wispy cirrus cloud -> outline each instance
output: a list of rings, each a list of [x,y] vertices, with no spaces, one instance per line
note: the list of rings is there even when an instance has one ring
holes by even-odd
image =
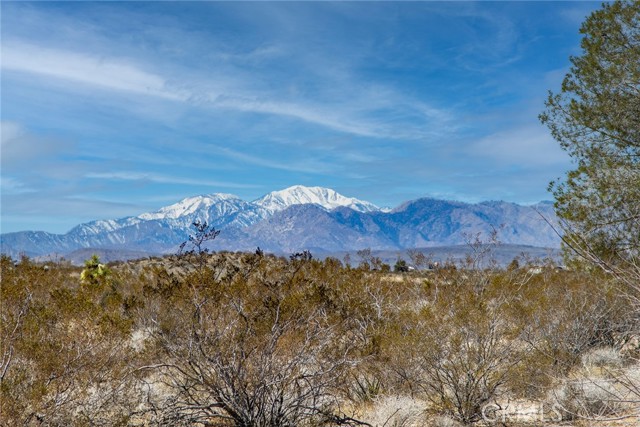
[[[240,162],[265,168],[293,172],[297,172],[313,174],[322,174],[332,171],[333,167],[327,164],[317,160],[290,161],[290,162],[279,161],[267,156],[257,156],[234,150],[227,147],[216,147],[216,151],[222,155]]]
[[[0,192],[3,194],[17,194],[32,193],[36,191],[35,189],[30,187],[26,184],[15,178],[8,176],[0,176]]]
[[[258,95],[252,92],[255,84],[232,76],[225,76],[226,87],[211,91],[210,86],[218,86],[215,81],[209,81],[201,76],[193,83],[172,86],[169,82],[177,79],[148,71],[142,66],[126,60],[58,49],[53,49],[25,43],[8,41],[3,44],[3,57],[2,66],[4,70],[63,80],[71,83],[94,86],[100,89],[160,98],[166,100],[191,104],[201,108],[227,109],[241,112],[254,113],[292,118],[339,132],[370,137],[419,138],[433,134],[437,124],[441,129],[451,127],[453,122],[448,111],[425,105],[422,101],[412,100],[387,88],[373,87],[372,91],[359,88],[357,83],[349,81],[341,83],[349,86],[353,97],[346,102],[337,104],[330,99],[324,102],[305,100],[298,98],[284,100],[278,91],[259,90]],[[389,113],[386,117],[378,111]]]
[[[1,129],[0,148],[0,159],[2,166],[2,174],[5,178],[10,174],[21,176],[27,175],[31,176],[53,170],[58,175],[66,174],[66,169],[58,167],[55,163],[63,154],[73,152],[75,144],[67,140],[46,135],[33,133],[19,123],[11,121],[1,121],[0,125]]]
[[[562,150],[557,142],[551,136],[546,128],[538,125],[524,125],[509,129],[503,130],[484,137],[472,143],[469,148],[469,153],[480,158],[489,159],[493,165],[517,165],[527,168],[545,167],[561,165],[568,166],[570,158],[567,153]]]
[[[168,88],[166,81],[159,75],[147,72],[136,66],[117,59],[97,56],[57,49],[53,49],[25,43],[8,41],[3,43],[2,58],[2,69],[61,79],[108,89],[175,100],[185,100],[185,94],[181,94]]]
[[[358,100],[338,108],[334,104],[320,105],[312,103],[284,102],[271,99],[256,99],[237,97],[220,97],[212,102],[212,106],[248,112],[282,116],[301,120],[308,123],[328,128],[337,131],[359,136],[379,138],[410,139],[422,138],[439,133],[433,126],[440,126],[440,131],[453,127],[453,122],[443,110],[435,112],[433,108],[425,108],[418,102],[403,111],[396,108],[397,104],[390,99],[373,103],[367,103],[357,104]],[[388,110],[394,109],[396,116],[380,117],[378,110]],[[423,122],[418,126],[414,121],[417,116]],[[409,105],[406,99],[405,105]],[[379,116],[369,118],[368,116]]]
[[[136,181],[151,182],[161,184],[174,184],[198,186],[220,187],[245,189],[250,188],[257,188],[260,186],[253,184],[247,184],[225,181],[215,181],[204,179],[198,179],[143,172],[127,172],[123,171],[121,172],[87,173],[85,177],[90,179],[109,180]]]

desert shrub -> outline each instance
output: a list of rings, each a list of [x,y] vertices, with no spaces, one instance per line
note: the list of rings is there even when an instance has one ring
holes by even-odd
[[[160,327],[151,331],[157,346],[155,350],[163,363],[148,367],[165,378],[165,384],[173,398],[154,403],[148,408],[160,423],[188,422],[209,424],[213,420],[228,420],[239,426],[285,426],[309,423],[345,423],[347,419],[338,412],[340,383],[357,360],[354,341],[348,339],[352,323],[337,310],[327,310],[336,305],[330,285],[311,273],[342,268],[331,261],[324,263],[310,259],[275,260],[253,257],[235,273],[225,275],[223,280],[217,280],[215,268],[200,269],[195,276],[186,276],[180,292],[166,299],[160,286],[148,288],[149,297],[158,309],[151,314]]]
[[[622,358],[619,351],[609,347],[605,347],[592,350],[582,355],[582,363],[575,368],[566,379],[551,391],[549,400],[557,406],[557,411],[567,420],[584,418],[589,419],[606,419],[637,410],[640,406],[639,391],[640,383],[637,367]]]
[[[599,347],[601,348],[596,348],[584,353],[581,358],[582,364],[585,368],[596,368],[613,369],[623,367],[624,361],[619,351],[611,347]]]
[[[460,427],[461,423],[450,417],[441,415],[440,415],[433,417],[433,418],[430,422],[429,426],[432,427]]]
[[[638,380],[628,353],[623,364],[617,354],[637,329],[637,316],[612,279],[601,272],[563,271],[544,267],[534,272],[525,266],[501,271],[477,262],[400,276],[370,269],[344,267],[339,260],[302,257],[287,259],[259,253],[193,253],[112,265],[108,274],[98,274],[95,286],[81,279],[81,269],[65,264],[40,265],[25,258],[18,263],[2,257],[1,392],[1,425],[57,424],[80,425],[114,425],[132,423],[187,425],[198,422],[234,425],[355,425],[358,411],[367,407],[371,425],[428,425],[437,422],[473,423],[481,419],[483,406],[509,398],[544,399],[567,406],[567,414],[605,414],[622,409],[597,390],[617,391],[621,400],[638,401]],[[405,404],[392,418],[388,409]],[[84,267],[98,272],[100,262]],[[549,398],[554,388],[557,400]]]
[[[375,427],[416,427],[423,426],[425,421],[425,403],[407,396],[380,396],[372,401],[363,415],[361,420]]]
[[[346,395],[352,401],[358,403],[366,403],[374,401],[383,392],[383,384],[381,379],[374,374],[367,374],[366,372],[362,373],[356,372],[351,376]]]
[[[518,296],[510,308],[512,319],[522,325],[521,339],[531,346],[539,364],[546,364],[548,369],[545,375],[551,378],[565,377],[580,361],[584,354],[598,347],[620,347],[629,337],[635,327],[632,321],[632,307],[619,291],[617,284],[608,278],[596,273],[573,272],[549,270],[538,274],[529,274],[524,272],[513,282],[517,287],[510,286]]]
[[[617,291],[614,283],[581,273],[569,272],[545,267],[533,273],[526,268],[515,268],[501,271],[488,269],[441,269],[430,273],[419,293],[414,287],[412,301],[422,301],[411,309],[406,306],[390,319],[385,350],[390,369],[394,371],[405,391],[422,396],[430,402],[430,411],[452,417],[461,423],[472,423],[481,419],[481,407],[505,397],[539,398],[545,396],[551,386],[566,375],[580,362],[583,355],[597,347],[618,345],[631,330],[629,306]]]
[[[615,386],[615,382],[609,379],[597,378],[583,378],[585,379],[569,380],[565,381],[558,387],[550,392],[549,402],[557,412],[561,414],[563,420],[583,419],[595,419],[610,416],[619,412],[623,407],[620,393]]]
[[[47,269],[24,258],[16,267],[9,259],[2,257],[2,320],[1,324],[2,358],[0,412],[2,425],[86,425],[89,421],[94,425],[115,425],[126,420],[131,409],[130,384],[126,379],[125,366],[128,359],[127,342],[132,322],[123,310],[121,298],[116,288],[110,285],[105,289],[80,285],[80,271],[64,265],[49,264]]]
[[[640,413],[640,362],[636,359],[634,363],[622,369],[617,370],[612,376],[616,381],[619,389],[624,398],[624,402],[636,413]]]
[[[439,291],[437,299],[412,313],[404,313],[399,319],[400,340],[388,349],[395,354],[394,368],[410,390],[421,395],[431,404],[430,409],[433,413],[446,415],[466,424],[478,421],[482,418],[482,408],[495,400],[508,390],[509,382],[517,367],[524,359],[528,349],[524,346],[513,344],[520,332],[518,325],[511,322],[505,309],[512,298],[498,287],[493,288],[491,282],[492,273],[485,271],[450,271],[436,280],[446,279]]]

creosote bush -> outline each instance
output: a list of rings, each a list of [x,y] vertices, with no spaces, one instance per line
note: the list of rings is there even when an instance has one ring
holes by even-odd
[[[62,265],[45,268],[24,258],[16,266],[8,257],[1,257],[2,275],[2,319],[0,333],[2,348],[0,418],[2,426],[31,425],[113,425],[126,422],[133,410],[128,392],[127,365],[129,358],[127,345],[133,321],[123,305],[123,297],[115,283],[106,290],[80,284],[80,270]]]
[[[10,258],[2,257],[1,401],[0,425],[229,425],[242,426],[367,425],[380,418],[366,414],[394,396],[404,396],[412,402],[411,424],[431,425],[437,419],[466,424],[481,421],[483,406],[514,399],[543,400],[565,380],[579,380],[574,373],[603,348],[618,349],[626,344],[637,326],[630,301],[621,297],[615,280],[600,272],[560,271],[551,267],[532,270],[525,265],[503,270],[459,266],[399,274],[363,267],[345,267],[338,259],[319,260],[309,256],[283,258],[257,253],[188,254],[118,264],[94,287],[81,279],[82,268],[50,263],[48,269],[25,258],[16,264]],[[409,418],[395,418],[400,424],[409,423]]]
[[[169,405],[151,402],[164,424],[184,421],[206,423],[216,419],[230,420],[237,426],[262,426],[295,425],[306,422],[331,422],[335,420],[337,404],[336,393],[339,380],[347,369],[358,362],[353,341],[342,339],[350,333],[351,326],[347,320],[327,309],[328,300],[322,293],[321,283],[311,279],[309,271],[321,265],[306,258],[289,261],[252,256],[236,274],[229,275],[223,280],[215,280],[215,274],[197,276],[198,281],[192,282],[190,276],[173,288],[168,295],[162,287],[149,286],[147,292],[156,309],[152,314],[157,326],[149,330],[156,346],[154,350],[164,362],[144,369],[158,370],[173,396]]]

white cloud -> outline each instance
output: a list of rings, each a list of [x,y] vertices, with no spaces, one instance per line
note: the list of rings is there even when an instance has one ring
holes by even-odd
[[[141,172],[111,172],[107,173],[90,173],[85,175],[86,178],[95,179],[134,181],[147,181],[156,183],[189,185],[200,186],[222,187],[233,188],[257,188],[257,185],[249,184],[241,184],[232,182],[218,181],[214,181],[203,179],[196,179]]]
[[[571,2],[570,7],[561,9],[558,14],[566,20],[568,24],[572,25],[577,27],[581,25],[585,20],[594,10],[593,3],[585,2]]]
[[[51,161],[60,153],[69,152],[73,150],[73,144],[66,141],[38,134],[34,134],[17,122],[4,121],[0,123],[2,127],[1,134],[1,142],[0,159],[2,163],[3,174],[10,172],[18,172],[22,173],[26,172],[25,167],[37,167],[41,171],[47,164],[51,165]]]
[[[283,162],[278,161],[268,158],[251,155],[233,150],[226,147],[216,147],[217,152],[227,157],[246,163],[272,169],[283,170],[293,172],[298,172],[318,174],[329,172],[332,168],[330,165],[324,164],[316,160],[305,161]]]
[[[220,99],[215,102],[216,106],[248,112],[270,114],[295,118],[310,123],[323,126],[334,130],[361,136],[367,136],[372,137],[381,136],[379,131],[376,131],[375,126],[366,123],[349,120],[349,117],[345,117],[345,120],[341,120],[332,114],[325,111],[321,108],[295,103],[253,100],[245,98],[234,97],[236,98],[226,98]]]
[[[569,156],[560,148],[558,143],[553,139],[542,125],[527,125],[520,127],[494,133],[479,140],[470,146],[471,154],[489,159],[495,163],[513,165],[521,165],[526,168],[569,164]]]
[[[0,191],[3,195],[12,194],[19,194],[30,193],[35,191],[34,189],[30,188],[25,184],[17,179],[7,176],[0,176]]]
[[[340,132],[363,137],[402,139],[412,140],[436,137],[453,132],[458,128],[450,111],[433,107],[419,100],[408,97],[391,89],[368,84],[362,87],[351,79],[333,83],[333,87],[344,87],[342,97],[319,100],[309,100],[298,97],[288,100],[281,100],[277,92],[262,93],[260,97],[252,96],[241,88],[231,95],[209,96],[211,104],[217,107],[247,112],[260,113],[293,118]]]
[[[24,134],[24,130],[21,125],[15,122],[7,121],[0,121],[0,146],[4,147],[3,146],[11,141],[16,139]]]
[[[2,48],[2,69],[96,87],[106,90],[160,98],[192,105],[202,108],[215,108],[292,118],[340,132],[365,137],[417,139],[432,136],[435,129],[449,129],[452,123],[449,113],[397,92],[391,88],[377,86],[371,83],[364,85],[347,72],[324,84],[323,93],[311,99],[303,94],[283,95],[283,87],[262,82],[253,74],[232,65],[214,69],[206,75],[186,69],[178,64],[174,64],[175,69],[168,75],[146,71],[155,68],[151,60],[138,60],[143,66],[126,59],[40,46],[16,40],[4,40]],[[332,67],[325,64],[321,67],[308,64],[310,68],[323,69]],[[380,110],[390,114],[376,115]],[[74,86],[72,90],[83,90]],[[320,75],[314,78],[328,78]]]
[[[46,48],[30,44],[15,42],[4,42],[2,48],[2,69],[58,78],[75,82],[97,86],[109,89],[164,98],[172,100],[182,100],[186,99],[185,95],[168,88],[165,79],[156,74],[150,73],[124,61],[62,50]]]

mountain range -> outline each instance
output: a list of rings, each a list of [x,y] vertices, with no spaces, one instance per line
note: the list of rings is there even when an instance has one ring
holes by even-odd
[[[236,196],[222,193],[189,197],[153,212],[117,219],[99,220],[78,225],[65,234],[54,234],[41,231],[26,231],[1,234],[0,252],[15,257],[23,254],[31,257],[46,256],[65,256],[76,251],[86,252],[90,249],[142,255],[172,253],[188,238],[194,221],[205,221],[222,232],[209,246],[214,250],[254,250],[258,247],[272,253],[290,253],[306,249],[318,252],[352,251],[367,248],[374,250],[401,250],[466,244],[478,237],[487,242],[494,231],[499,241],[505,244],[558,248],[561,240],[549,224],[556,221],[552,202],[542,202],[529,206],[499,201],[484,202],[475,204],[426,198],[408,201],[393,209],[381,209],[371,203],[342,195],[329,188],[294,186],[283,190],[272,192],[252,202],[245,201]]]

